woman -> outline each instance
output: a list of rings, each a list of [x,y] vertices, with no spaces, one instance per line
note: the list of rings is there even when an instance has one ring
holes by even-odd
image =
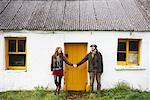
[[[51,71],[53,71],[53,73],[52,73],[54,76],[54,80],[56,87],[55,95],[56,94],[58,93],[59,94],[61,86],[61,80],[63,76],[63,61],[67,64],[71,66],[73,66],[73,64],[67,61],[66,57],[64,56],[62,51],[61,47],[57,47],[54,54],[53,55],[51,61]]]

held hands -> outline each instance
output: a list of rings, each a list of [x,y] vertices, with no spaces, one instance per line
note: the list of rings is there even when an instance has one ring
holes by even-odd
[[[73,64],[73,67],[77,68],[77,65],[75,64]]]

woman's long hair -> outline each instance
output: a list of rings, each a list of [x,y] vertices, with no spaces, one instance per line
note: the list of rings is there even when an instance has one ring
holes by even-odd
[[[55,54],[54,52],[53,57],[55,60],[57,55],[60,54],[61,57],[63,57],[63,52],[61,50],[61,53],[59,53],[58,52],[59,49],[61,49],[61,47],[57,47],[55,50]]]

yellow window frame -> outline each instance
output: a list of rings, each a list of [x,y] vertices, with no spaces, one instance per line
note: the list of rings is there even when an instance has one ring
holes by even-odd
[[[6,65],[6,69],[9,70],[26,70],[27,68],[26,64],[27,66],[27,60],[26,58],[25,65],[26,66],[9,66],[9,54],[17,54],[15,55],[20,54],[25,54],[27,59],[27,45],[26,47],[27,43],[25,43],[25,52],[18,52],[18,41],[21,40],[25,40],[26,42],[26,37],[5,37],[5,55]],[[16,40],[16,52],[9,52],[8,49],[8,41],[10,40]]]
[[[117,65],[128,66],[139,66],[140,64],[140,49],[141,39],[118,39],[118,43],[122,41],[125,41],[126,43],[126,61],[117,61]],[[129,58],[128,60],[129,54],[129,41],[138,41],[138,64],[129,64]],[[117,50],[117,54],[119,52],[121,52]]]

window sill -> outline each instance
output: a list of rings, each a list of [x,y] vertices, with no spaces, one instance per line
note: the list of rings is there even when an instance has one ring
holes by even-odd
[[[141,66],[116,66],[115,69],[116,70],[118,71],[123,70],[146,70],[146,68]]]
[[[5,70],[5,72],[11,73],[11,72],[15,73],[22,72],[27,72],[27,70]]]
[[[13,66],[9,66],[9,68],[8,66],[6,70],[26,70],[27,69],[24,65],[23,67],[21,66],[16,66],[18,67]]]

